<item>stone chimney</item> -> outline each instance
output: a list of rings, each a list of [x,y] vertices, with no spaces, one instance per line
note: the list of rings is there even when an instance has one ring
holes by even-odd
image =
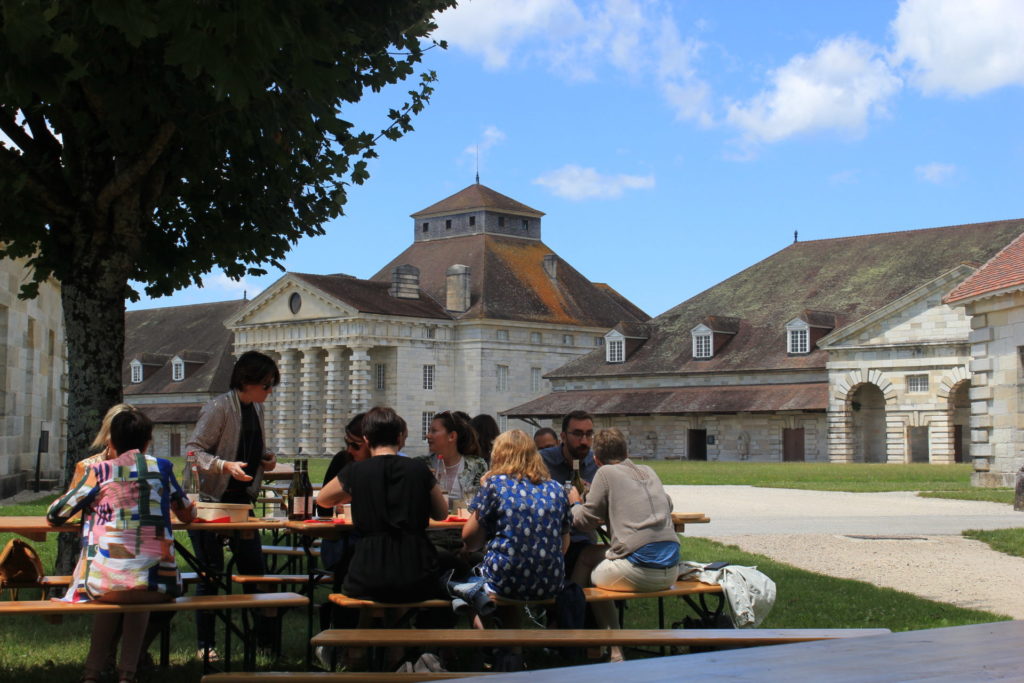
[[[464,313],[471,305],[470,284],[470,267],[458,263],[446,269],[446,310]]]
[[[419,299],[419,277],[420,273],[419,269],[410,264],[403,264],[394,269],[392,276],[392,285],[389,289],[389,294],[394,297],[408,299]]]
[[[557,270],[558,256],[554,254],[548,254],[544,256],[543,263],[544,270],[551,279],[556,279],[557,275]]]

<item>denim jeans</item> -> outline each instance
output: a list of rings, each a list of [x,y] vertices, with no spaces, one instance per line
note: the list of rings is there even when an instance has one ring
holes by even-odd
[[[266,574],[259,534],[252,532],[237,532],[228,537],[228,545],[235,559],[235,572],[245,574]],[[211,572],[224,573],[224,549],[223,536],[211,531],[188,531],[194,554],[201,564],[208,568]],[[199,648],[211,647],[215,646],[215,618],[213,613],[208,611],[196,611],[197,644]],[[272,644],[276,620],[257,615],[254,622],[259,645],[266,646]],[[196,595],[211,595],[217,592],[216,587],[202,582],[197,585]],[[257,592],[255,585],[246,584],[243,590],[247,593]]]

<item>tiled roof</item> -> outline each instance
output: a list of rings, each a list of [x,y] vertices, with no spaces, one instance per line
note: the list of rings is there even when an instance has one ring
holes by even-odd
[[[418,212],[411,214],[413,218],[419,218],[463,213],[481,210],[499,211],[538,217],[542,217],[543,213],[478,183],[466,188]]]
[[[450,320],[452,316],[446,312],[443,305],[430,296],[421,293],[418,299],[409,299],[392,296],[388,291],[391,284],[391,275],[389,270],[386,281],[375,281],[359,279],[345,275],[320,275],[301,273],[290,273],[298,278],[351,306],[360,312],[411,317],[419,317]]]
[[[945,299],[945,303],[955,303],[998,292],[1013,287],[1024,286],[1024,235],[1021,235],[1003,249],[957,287]]]
[[[130,311],[125,314],[125,343],[122,382],[126,399],[129,403],[132,395],[143,394],[194,393],[215,393],[227,390],[234,361],[232,356],[233,334],[223,325],[224,321],[246,304],[244,300]],[[186,378],[180,381],[172,381],[171,358],[180,354],[186,361]],[[130,362],[137,358],[144,363],[154,363],[144,365],[144,381],[135,385],[130,382]],[[201,364],[192,362],[199,359],[204,355],[209,359]]]
[[[479,319],[483,318],[604,327],[611,328],[620,321],[643,321],[648,317],[635,306],[624,301],[620,295],[609,295],[610,288],[596,286],[563,260],[558,258],[555,278],[550,277],[544,267],[544,257],[554,253],[541,241],[488,234],[474,234],[440,240],[414,243],[371,278],[378,283],[390,283],[394,268],[410,263],[420,269],[420,287],[439,302],[446,302],[446,271],[451,265],[460,264],[470,267],[471,305],[466,312],[452,314],[460,319]]]
[[[719,387],[684,387],[680,388],[580,390],[555,392],[500,413],[512,417],[556,418],[562,416],[573,410],[585,410],[595,415],[663,415],[697,413],[769,412],[784,410],[825,411],[828,404],[828,384],[823,383],[754,385]]]
[[[603,351],[594,351],[546,375],[552,378],[639,374],[667,374],[785,369],[824,369],[827,353],[817,349],[807,355],[788,355],[784,324],[808,311],[826,311],[839,316],[843,325],[851,323],[965,262],[984,263],[1024,231],[1024,219],[801,242],[793,244],[651,320],[654,332],[646,343],[622,363],[606,364]],[[732,316],[741,320],[738,332],[720,352],[708,360],[693,360],[690,331],[708,316]]]
[[[198,421],[199,414],[203,403],[193,404],[142,404],[137,407],[155,423],[166,424],[193,424]]]

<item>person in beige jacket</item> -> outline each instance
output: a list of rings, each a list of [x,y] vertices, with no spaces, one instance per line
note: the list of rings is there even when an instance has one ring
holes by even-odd
[[[656,473],[649,467],[637,464],[629,459],[625,436],[617,429],[604,429],[595,436],[593,447],[594,459],[598,468],[584,503],[574,488],[569,491],[574,530],[591,531],[607,523],[610,545],[592,545],[584,549],[572,573],[572,580],[583,587],[593,585],[606,590],[646,592],[664,590],[673,584],[678,575],[679,543],[671,518],[672,502]],[[590,603],[596,620],[600,628],[619,628],[617,612],[613,602]],[[611,647],[611,661],[623,661],[621,648]]]

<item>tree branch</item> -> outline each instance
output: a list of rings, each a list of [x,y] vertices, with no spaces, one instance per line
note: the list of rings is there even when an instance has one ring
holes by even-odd
[[[0,147],[0,163],[8,164],[16,168],[18,172],[23,174],[24,186],[31,196],[56,217],[65,220],[71,220],[74,216],[74,210],[55,195],[44,183],[37,179],[31,171],[26,169],[22,156],[10,149]]]
[[[33,136],[34,141],[38,145],[40,149],[45,149],[54,157],[50,160],[59,164],[62,145],[52,133],[47,125],[44,117],[38,111],[34,111],[25,112],[25,117]]]
[[[142,179],[153,166],[166,148],[176,130],[176,125],[170,122],[164,122],[160,127],[148,149],[142,157],[117,174],[100,192],[97,199],[97,210],[100,216],[105,216],[108,212],[113,201]]]

